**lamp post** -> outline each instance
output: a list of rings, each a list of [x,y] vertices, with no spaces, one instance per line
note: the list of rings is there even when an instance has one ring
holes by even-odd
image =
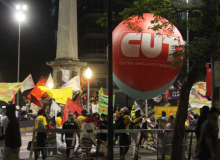
[[[21,12],[27,9],[27,6],[26,5],[22,5],[21,7],[21,5],[17,5],[16,8],[18,11],[18,12],[16,16],[17,19],[19,23],[18,39],[18,63],[17,78],[17,82],[19,82],[20,66],[20,36],[21,22],[25,20],[25,17],[23,13]],[[17,93],[17,105],[19,105],[19,90]]]
[[[186,14],[187,22],[187,46],[188,44],[187,51],[187,74],[189,70],[189,34],[188,21],[189,13],[188,9]],[[188,4],[188,0],[186,0],[187,5]]]
[[[88,82],[87,97],[87,103],[88,113],[90,113],[90,109],[89,100],[89,83],[92,73],[91,69],[89,68],[87,69],[85,75],[86,73],[86,77]]]

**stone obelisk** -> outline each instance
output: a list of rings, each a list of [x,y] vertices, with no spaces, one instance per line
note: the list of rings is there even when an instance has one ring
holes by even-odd
[[[56,59],[53,61],[47,62],[47,65],[51,66],[53,69],[53,78],[55,82],[54,86],[56,88],[62,85],[62,79],[61,81],[62,74],[60,70],[60,68],[66,69],[71,71],[71,75],[69,76],[73,77],[77,75],[80,75],[80,68],[87,65],[88,64],[84,62],[80,62],[78,58],[78,46],[77,25],[77,0],[60,0],[59,3],[58,27],[57,49],[56,54]]]

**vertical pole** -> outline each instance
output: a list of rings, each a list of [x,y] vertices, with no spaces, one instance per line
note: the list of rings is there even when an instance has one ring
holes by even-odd
[[[87,79],[88,83],[87,96],[87,103],[88,113],[90,113],[90,109],[89,100],[90,102],[89,95],[89,83],[90,79]]]
[[[188,45],[187,50],[187,74],[189,70],[189,35],[188,22],[188,13],[189,15],[188,11],[188,9],[186,14],[187,20],[187,47]],[[188,4],[188,0],[186,0],[187,5]]]
[[[212,57],[211,62],[211,103],[212,107],[215,107],[215,93],[214,88],[215,90],[214,85],[214,61]]]
[[[19,27],[18,40],[18,67],[17,78],[17,82],[19,82],[20,67],[20,34],[21,22],[19,19]],[[17,93],[17,105],[19,105],[19,90]]]
[[[109,92],[108,97],[108,160],[113,160],[113,137],[114,133],[113,122],[113,77],[112,60],[112,0],[108,0],[108,94]]]
[[[148,102],[146,98],[145,103],[145,114],[148,118]]]

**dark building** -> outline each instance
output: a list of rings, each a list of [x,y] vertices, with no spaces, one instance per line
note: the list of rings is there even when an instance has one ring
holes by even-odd
[[[101,25],[97,23],[97,20],[102,17],[105,17],[105,13],[107,12],[107,0],[78,0],[77,8],[78,26],[78,56],[81,61],[87,62],[88,65],[84,68],[90,67],[93,73],[95,80],[91,87],[99,89],[100,87],[107,88],[107,78],[108,74],[107,63],[107,56],[106,52],[107,46],[107,27],[101,27]],[[114,14],[113,29],[122,21],[122,17],[119,16],[119,12],[123,11],[127,7],[132,5],[132,0],[113,0],[112,10],[116,13]],[[51,11],[52,21],[54,24],[58,24],[58,18],[59,0],[52,0],[52,4]],[[56,41],[57,29],[58,28],[54,29],[55,33],[55,39]],[[116,85],[114,89],[117,89]],[[82,73],[84,70],[82,68]]]

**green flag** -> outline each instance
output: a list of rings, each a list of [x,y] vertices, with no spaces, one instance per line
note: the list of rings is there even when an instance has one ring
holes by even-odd
[[[99,92],[99,103],[98,112],[99,114],[103,114],[108,115],[108,96],[103,94]],[[113,108],[114,110],[115,96],[115,95],[113,95]]]

